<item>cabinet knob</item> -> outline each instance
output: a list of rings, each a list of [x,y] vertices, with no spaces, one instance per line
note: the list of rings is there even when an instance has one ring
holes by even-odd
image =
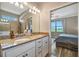
[[[28,54],[25,55],[28,56]]]
[[[21,56],[24,57],[25,57],[25,55]]]
[[[39,54],[43,51],[41,51],[37,53],[39,53]]]

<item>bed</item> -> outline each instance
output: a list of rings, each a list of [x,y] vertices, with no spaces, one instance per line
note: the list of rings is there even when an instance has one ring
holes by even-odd
[[[69,49],[77,52],[78,50],[78,36],[69,34],[61,34],[56,38],[55,42],[56,40],[56,47],[61,47]]]

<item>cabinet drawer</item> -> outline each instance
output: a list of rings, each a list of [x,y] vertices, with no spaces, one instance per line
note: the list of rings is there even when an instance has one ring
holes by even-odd
[[[42,48],[40,48],[36,50],[36,57],[41,57],[42,55]]]
[[[41,57],[42,55],[42,42],[43,44],[42,39],[43,38],[36,40],[36,57]]]
[[[18,55],[27,50],[32,49],[30,48],[35,47],[35,41],[34,41],[20,45],[18,45],[18,46],[7,49],[5,51],[6,55],[5,53],[6,57],[14,57]]]
[[[48,37],[44,37],[43,40],[43,46],[48,46]]]
[[[42,45],[40,46],[36,46],[36,55],[37,57],[41,57],[42,53]]]
[[[42,57],[45,57],[48,52],[48,36],[46,37],[44,37],[43,40],[42,52]]]
[[[48,36],[46,37],[44,37],[43,40],[45,42],[49,41],[48,40]]]
[[[42,50],[43,48],[42,53],[42,57],[45,57],[48,52],[48,46],[43,46]]]
[[[18,56],[16,57],[35,57],[35,47],[33,47],[33,48],[28,50],[24,52]]]
[[[48,41],[44,41],[46,42],[43,42],[43,46],[48,46]]]
[[[38,46],[40,47],[36,47],[36,51],[38,51],[38,53],[41,49],[42,51],[42,46]]]
[[[38,53],[36,57],[42,57],[42,53]]]
[[[36,47],[38,47],[42,46],[42,39],[38,39],[37,41],[36,39]]]

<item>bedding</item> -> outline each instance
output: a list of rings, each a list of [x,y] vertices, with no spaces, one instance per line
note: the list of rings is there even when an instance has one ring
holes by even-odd
[[[56,40],[56,45],[57,47],[61,47],[69,49],[76,51],[78,51],[78,36],[74,35],[66,34],[61,34],[56,38],[55,42]]]

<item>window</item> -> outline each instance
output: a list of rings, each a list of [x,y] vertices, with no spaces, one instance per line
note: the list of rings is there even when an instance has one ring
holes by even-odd
[[[60,20],[52,20],[51,23],[51,32],[63,32],[63,28],[62,21]]]

